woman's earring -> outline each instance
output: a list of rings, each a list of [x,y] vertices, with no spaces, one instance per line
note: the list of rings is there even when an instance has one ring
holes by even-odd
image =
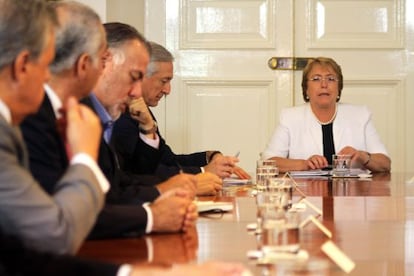
[[[307,100],[309,100],[309,96],[307,94],[305,98]]]

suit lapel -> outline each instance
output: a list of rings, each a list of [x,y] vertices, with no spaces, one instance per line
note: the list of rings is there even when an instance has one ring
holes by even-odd
[[[8,123],[6,121],[2,115],[0,115],[0,125],[3,130],[1,131],[3,135],[7,135],[7,131],[8,132],[12,135],[12,142],[15,144],[16,148],[16,154],[20,164],[26,168],[29,168],[28,152],[25,144],[19,127],[17,126],[12,126]]]

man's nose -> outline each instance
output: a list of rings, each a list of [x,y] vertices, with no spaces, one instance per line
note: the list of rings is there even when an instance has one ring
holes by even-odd
[[[134,98],[138,98],[142,96],[142,84],[143,83],[139,82],[135,84],[134,84],[129,94],[130,97]]]
[[[165,84],[164,87],[163,92],[165,95],[169,95],[171,91],[171,83],[169,82]]]

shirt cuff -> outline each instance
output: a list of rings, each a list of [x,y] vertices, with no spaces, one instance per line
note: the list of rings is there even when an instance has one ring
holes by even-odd
[[[151,139],[149,138],[145,135],[141,133],[139,133],[139,136],[143,142],[144,142],[148,145],[156,149],[159,149],[159,145],[160,139],[157,133],[154,133],[155,137],[155,139]]]
[[[152,212],[149,206],[149,203],[147,202],[142,205],[145,210],[147,214],[147,221],[146,230],[145,230],[147,235],[148,234],[152,232],[153,224],[153,217]]]
[[[108,181],[97,164],[96,161],[91,158],[88,154],[84,153],[79,153],[74,156],[73,157],[70,162],[71,165],[77,164],[81,164],[85,165],[90,168],[97,179],[98,182],[103,192],[105,193],[109,190],[110,186]]]
[[[130,275],[132,271],[132,266],[127,264],[122,264],[124,265],[121,265],[116,275],[117,276],[130,276]]]

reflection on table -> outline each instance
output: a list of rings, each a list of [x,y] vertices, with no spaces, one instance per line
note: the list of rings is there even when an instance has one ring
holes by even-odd
[[[138,263],[170,265],[174,263],[200,262],[210,260],[234,261],[245,263],[254,275],[273,274],[330,275],[344,275],[345,273],[321,251],[321,246],[328,240],[332,241],[355,262],[356,267],[349,275],[414,275],[414,183],[408,182],[414,174],[394,173],[392,174],[378,174],[369,179],[332,179],[328,178],[308,179],[301,178],[296,180],[299,189],[306,195],[306,200],[324,213],[317,219],[332,232],[331,240],[313,224],[309,223],[301,230],[300,237],[301,248],[309,253],[309,261],[292,267],[285,264],[257,266],[254,261],[247,258],[247,252],[258,248],[258,236],[247,231],[247,225],[256,221],[256,209],[254,195],[250,185],[237,185],[225,187],[221,195],[216,197],[206,197],[202,200],[231,201],[234,205],[233,211],[228,213],[213,213],[201,215],[196,228],[188,233],[161,235],[150,235],[140,238],[92,241],[87,241],[79,252],[80,256],[119,263]],[[316,212],[311,208],[306,208],[301,215],[303,219]],[[300,193],[295,192],[293,202],[299,202],[302,198]]]

